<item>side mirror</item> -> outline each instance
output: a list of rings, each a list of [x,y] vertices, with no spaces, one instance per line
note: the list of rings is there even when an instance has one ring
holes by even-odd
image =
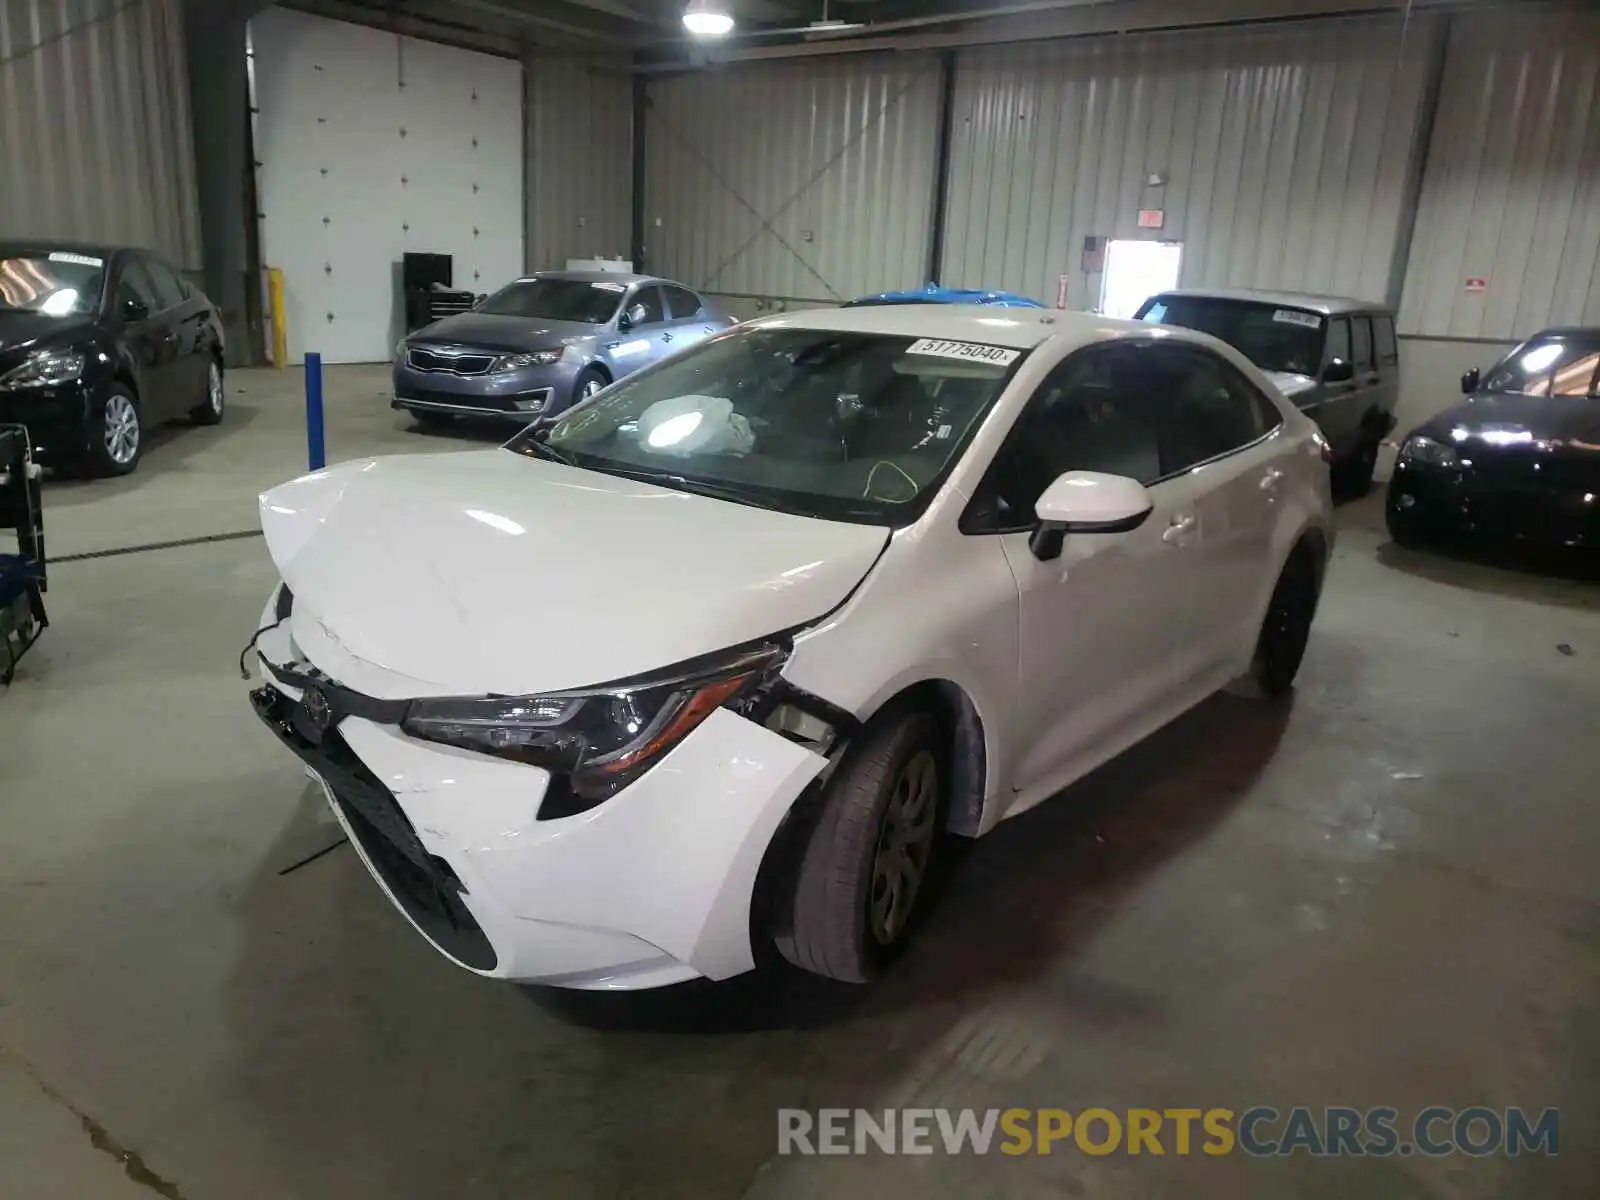
[[[1153,510],[1153,501],[1145,487],[1133,478],[1091,471],[1072,471],[1059,476],[1044,492],[1035,506],[1037,525],[1030,541],[1030,549],[1041,562],[1059,558],[1066,533],[1103,534],[1128,532],[1141,526]]]
[[[145,320],[149,315],[148,305],[138,299],[128,298],[123,301],[121,308],[121,315],[125,321],[137,322]]]
[[[646,322],[647,311],[643,303],[636,303],[626,310],[619,319],[619,329],[627,330]]]
[[[1354,377],[1354,371],[1353,364],[1348,361],[1336,358],[1331,361],[1325,368],[1322,375],[1322,381],[1326,383],[1340,383],[1352,381]]]
[[[488,293],[480,293],[475,295],[473,306],[474,309],[480,308],[489,298]]]
[[[1474,367],[1462,375],[1460,382],[1462,392],[1466,395],[1472,395],[1479,389],[1481,382],[1481,374],[1479,369]]]

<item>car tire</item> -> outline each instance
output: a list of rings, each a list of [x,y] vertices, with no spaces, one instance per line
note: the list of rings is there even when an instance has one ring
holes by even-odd
[[[575,380],[569,407],[581,403],[612,382],[605,371],[594,365],[584,369]]]
[[[1291,554],[1274,588],[1259,635],[1250,674],[1256,693],[1265,698],[1281,697],[1290,691],[1303,659],[1319,599],[1320,581],[1315,554],[1308,543],[1301,542]]]
[[[1406,549],[1418,549],[1424,542],[1412,523],[1397,514],[1392,505],[1386,505],[1385,524],[1391,540],[1394,544]]]
[[[223,368],[214,357],[208,360],[207,369],[206,394],[200,403],[190,410],[190,418],[194,424],[202,426],[213,426],[221,423],[225,414],[225,394]]]
[[[875,723],[851,749],[823,791],[821,806],[795,872],[789,930],[778,939],[778,949],[792,964],[819,975],[851,983],[866,983],[903,948],[925,908],[944,824],[948,783],[946,742],[933,715],[909,710]]]
[[[121,383],[113,383],[93,402],[95,406],[89,422],[89,441],[86,466],[89,474],[112,477],[130,474],[137,468],[143,449],[143,434],[142,415],[137,398],[131,389]]]
[[[1342,498],[1354,499],[1366,495],[1371,489],[1382,438],[1375,433],[1364,432],[1356,447],[1346,456],[1334,464],[1332,483],[1334,493]]]

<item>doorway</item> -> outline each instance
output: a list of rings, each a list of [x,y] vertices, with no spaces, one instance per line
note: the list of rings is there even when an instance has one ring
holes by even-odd
[[[1146,299],[1157,293],[1174,288],[1178,285],[1182,254],[1182,243],[1150,240],[1111,240],[1107,245],[1101,281],[1100,314],[1123,319],[1131,318]]]

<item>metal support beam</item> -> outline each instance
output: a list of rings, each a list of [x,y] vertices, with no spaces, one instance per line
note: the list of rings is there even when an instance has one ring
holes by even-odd
[[[934,187],[927,276],[929,282],[940,284],[942,280],[951,161],[957,57],[952,49],[939,54],[939,92],[934,172]]]
[[[631,145],[632,158],[631,253],[635,271],[644,272],[647,257],[646,236],[646,128],[649,103],[648,92],[648,79],[641,74],[633,78]]]
[[[1421,197],[1442,88],[1452,27],[1452,19],[1445,17],[1435,35],[1436,41],[1430,49],[1427,72],[1412,144],[1404,188],[1398,232],[1389,274],[1385,300],[1398,316],[1420,208]]]

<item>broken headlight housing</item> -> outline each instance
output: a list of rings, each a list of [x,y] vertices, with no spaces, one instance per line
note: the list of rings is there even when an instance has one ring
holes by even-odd
[[[21,365],[0,377],[0,389],[11,390],[40,386],[55,386],[73,381],[81,377],[87,362],[86,354],[78,351],[45,350],[35,352]]]
[[[595,688],[531,696],[417,700],[409,706],[400,728],[411,737],[538,766],[565,780],[572,793],[586,803],[570,809],[575,812],[606,799],[646,771],[716,710],[748,697],[773,678],[787,656],[787,646],[772,642],[748,647],[647,676]]]

